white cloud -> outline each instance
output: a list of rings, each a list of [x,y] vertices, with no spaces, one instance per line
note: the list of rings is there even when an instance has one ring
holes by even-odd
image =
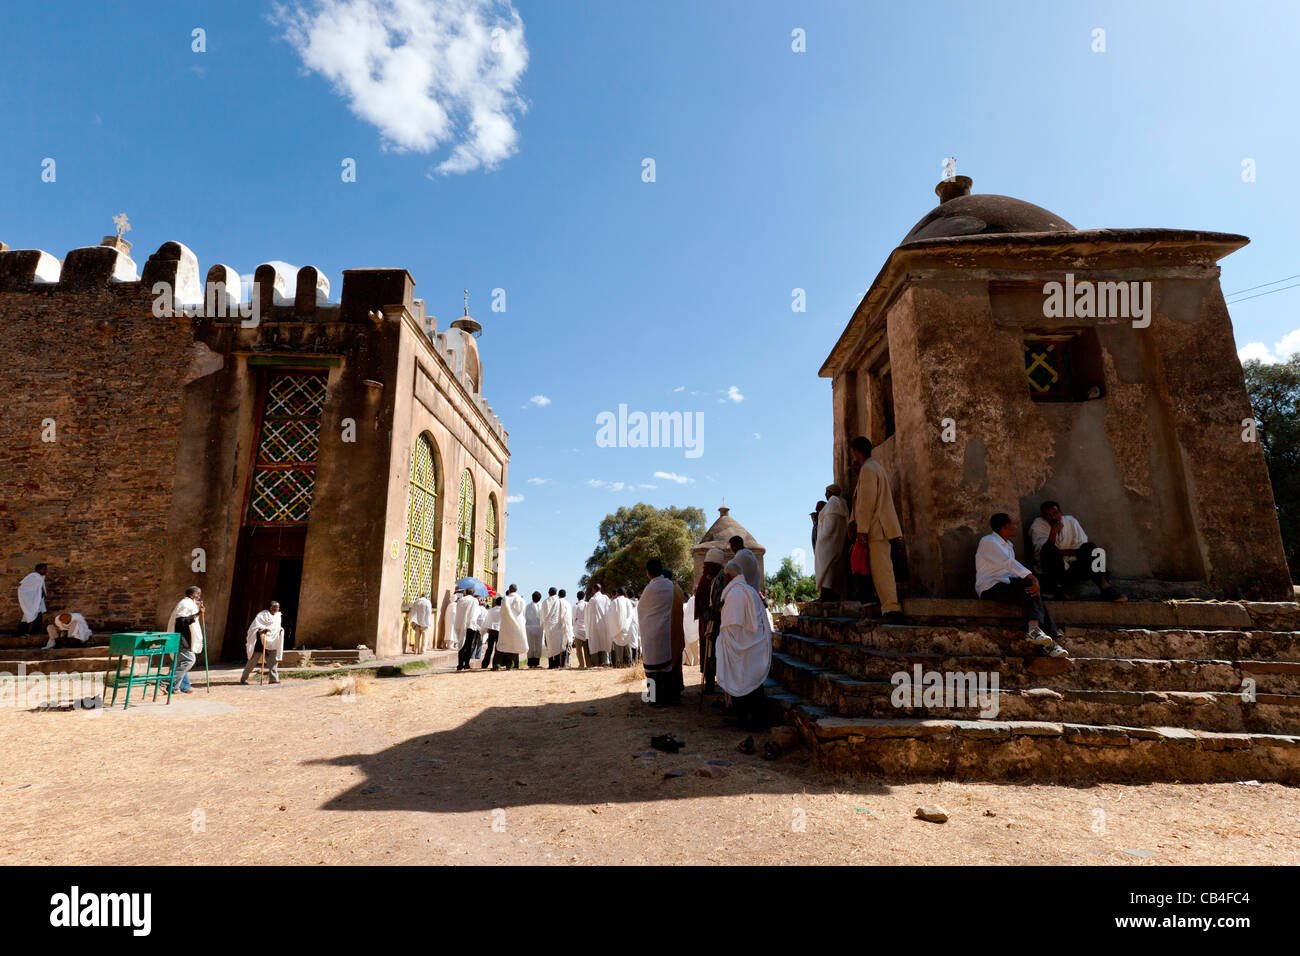
[[[637,485],[636,488],[643,489],[656,490],[658,486],[651,484],[647,484],[643,483]]]
[[[744,401],[744,396],[735,385],[730,385],[726,394],[727,399],[735,403],[739,403]]]
[[[1243,363],[1253,358],[1267,364],[1280,363],[1289,360],[1290,356],[1300,351],[1300,328],[1283,336],[1272,349],[1260,342],[1249,343],[1238,351],[1239,358]]]
[[[755,432],[752,437],[756,440],[761,440],[762,436],[760,432]]]
[[[652,476],[656,478],[673,482],[680,484],[693,483],[694,479],[679,474],[660,471],[656,471]]]
[[[527,479],[527,483],[535,485],[545,485],[551,483],[550,479],[535,477],[531,477]]]
[[[521,495],[509,495],[505,498],[507,503],[519,503],[525,501],[525,496]]]
[[[679,393],[685,391],[685,386],[684,385],[674,388],[673,391],[675,393]]]
[[[594,488],[601,488],[616,492],[622,490],[627,487],[625,483],[621,481],[613,482],[597,479],[589,479],[587,483]]]
[[[530,403],[539,407],[545,407],[551,404],[551,400],[546,396],[541,394],[532,396],[529,400]]]
[[[517,152],[516,119],[527,109],[517,89],[529,59],[522,18],[508,0],[295,0],[288,4],[275,4],[272,22],[281,27],[306,69],[327,78],[357,117],[379,129],[384,145],[400,151],[428,152],[449,145],[452,153],[435,168],[442,173],[463,173],[482,167],[490,169]]]

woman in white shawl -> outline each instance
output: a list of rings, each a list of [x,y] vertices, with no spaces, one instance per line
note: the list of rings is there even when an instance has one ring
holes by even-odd
[[[766,725],[763,685],[768,675],[771,659],[771,634],[761,596],[746,580],[740,554],[725,566],[721,627],[717,647],[717,684],[727,693],[740,720],[750,731],[761,730]]]
[[[496,670],[499,666],[507,668],[518,668],[520,655],[528,652],[528,642],[525,615],[526,602],[522,595],[518,593],[515,585],[510,585],[501,605],[500,627],[492,669]]]
[[[819,513],[814,558],[816,583],[820,591],[819,601],[833,601],[838,599],[834,589],[836,573],[847,543],[848,504],[840,495],[839,485],[826,486],[826,504]]]

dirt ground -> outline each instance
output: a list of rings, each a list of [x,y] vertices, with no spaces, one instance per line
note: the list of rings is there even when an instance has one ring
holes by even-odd
[[[1272,784],[1062,786],[838,779],[815,772],[799,749],[772,761],[736,752],[743,734],[725,725],[718,711],[696,708],[699,674],[688,670],[686,704],[676,709],[650,710],[624,670],[449,673],[447,667],[421,676],[370,680],[361,695],[331,695],[331,680],[288,680],[278,686],[236,686],[236,673],[222,672],[209,695],[201,689],[165,708],[160,702],[106,712],[53,712],[0,706],[0,864],[110,864],[734,863],[1069,864],[1293,864],[1300,860],[1300,790]],[[676,756],[650,750],[649,738],[669,730],[687,743]],[[940,804],[951,816],[943,825],[913,819],[921,804]]]

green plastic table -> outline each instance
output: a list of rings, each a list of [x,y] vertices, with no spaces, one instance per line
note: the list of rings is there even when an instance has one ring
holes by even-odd
[[[119,687],[125,683],[126,691],[124,710],[128,708],[132,688],[154,686],[153,701],[157,699],[159,684],[167,682],[169,704],[174,688],[175,657],[166,674],[162,672],[164,656],[178,654],[181,635],[175,632],[126,632],[111,634],[108,656],[117,658],[112,699],[109,706],[114,706]],[[125,657],[130,657],[130,668],[124,682],[120,671]],[[135,673],[136,660],[144,658],[145,671],[141,676]]]

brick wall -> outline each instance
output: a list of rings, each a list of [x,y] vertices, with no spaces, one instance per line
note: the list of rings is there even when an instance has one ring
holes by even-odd
[[[82,612],[95,630],[154,628],[165,537],[171,504],[181,412],[181,392],[193,351],[189,321],[156,318],[151,314],[151,296],[135,284],[118,284],[76,293],[57,287],[0,293],[0,390],[5,406],[0,418],[0,564],[5,589],[0,597],[0,629],[11,629],[20,619],[15,590],[18,581],[39,561],[48,561],[49,611],[68,607]],[[42,421],[54,419],[56,441],[42,442]]]

